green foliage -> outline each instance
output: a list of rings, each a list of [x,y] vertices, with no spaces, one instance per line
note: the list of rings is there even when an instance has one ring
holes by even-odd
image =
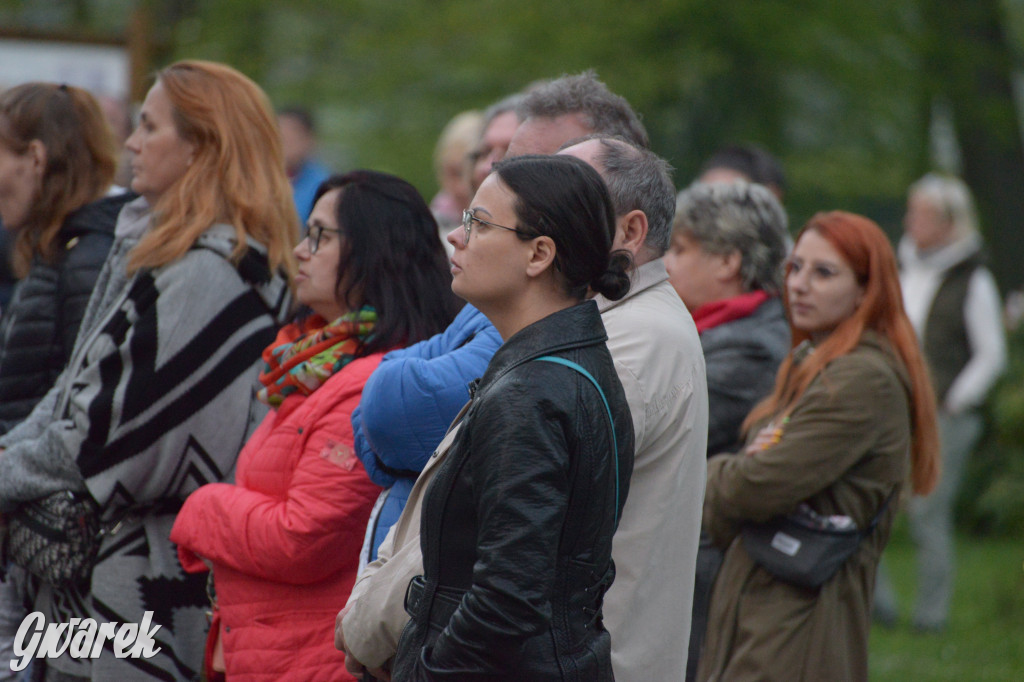
[[[436,189],[431,166],[431,151],[444,124],[462,110],[482,107],[537,80],[593,67],[612,90],[625,96],[643,116],[655,149],[675,166],[677,186],[689,184],[703,160],[726,142],[759,143],[780,157],[791,180],[787,203],[794,228],[819,209],[842,208],[867,212],[895,235],[906,186],[927,169],[927,126],[931,96],[943,86],[931,63],[949,36],[930,33],[928,18],[939,0],[863,0],[857,3],[824,3],[806,0],[636,0],[625,5],[615,0],[591,0],[587,3],[491,0],[340,0],[328,3],[310,0],[78,0],[76,12],[58,11],[62,4],[51,0],[0,0],[0,16],[15,22],[44,15],[112,32],[125,31],[134,8],[144,8],[150,19],[154,69],[180,57],[228,61],[259,81],[277,104],[303,103],[320,117],[324,158],[338,169],[365,165],[408,177],[429,197]],[[1002,41],[978,39],[956,48],[960,73],[997,59]],[[965,14],[990,11],[996,0],[950,4]],[[1016,34],[1018,12],[1007,12],[1008,33]],[[1020,0],[1002,0],[1012,9],[1021,7]],[[1002,116],[1013,108],[993,107]]]
[[[1001,444],[1007,446],[1024,447],[1024,324],[1008,336],[1008,348],[1009,360],[1006,373],[995,392],[996,397],[993,410],[994,424]]]
[[[1024,639],[1024,553],[1018,540],[958,537],[956,586],[948,629],[944,633],[923,635],[911,631],[907,622],[916,572],[916,560],[905,525],[900,524],[885,552],[886,563],[898,594],[903,595],[903,619],[896,628],[888,629],[876,626],[872,629],[869,647],[869,668],[871,682],[905,682],[909,680],[933,682],[1001,682],[1024,679],[1024,649],[1019,645]]]
[[[253,0],[0,0],[0,23],[124,33],[134,10],[145,11],[150,27],[146,32],[155,69],[178,57],[228,61],[259,81],[277,104],[301,103],[311,107],[321,120],[324,158],[338,169],[365,165],[406,176],[429,197],[436,189],[431,167],[431,151],[444,124],[462,110],[482,107],[537,80],[593,67],[613,90],[625,96],[644,117],[655,149],[675,166],[677,186],[689,184],[705,157],[727,142],[759,143],[780,157],[791,181],[786,203],[796,228],[817,210],[839,208],[866,212],[896,236],[906,186],[928,168],[928,119],[932,97],[940,92],[955,103],[977,103],[971,136],[990,135],[992,144],[1012,147],[1017,128],[1008,94],[999,89],[980,95],[947,91],[954,79],[961,90],[1006,70],[1007,42],[1003,36],[973,31],[994,16],[1001,17],[1010,44],[1024,56],[1024,1],[984,0],[960,4],[939,0],[865,0],[855,3],[826,3],[806,0],[638,0],[624,5],[616,0],[590,0],[586,4],[529,0],[338,0],[334,2]],[[979,197],[983,211],[999,216],[998,198]],[[991,152],[990,147],[965,138],[963,147]],[[968,172],[984,175],[985,159],[980,156]],[[969,27],[954,36],[946,28],[957,25]],[[979,189],[1000,184],[976,179]]]
[[[990,401],[990,434],[968,466],[958,505],[958,516],[966,527],[979,531],[1003,534],[1014,537],[1024,537],[1024,326],[1008,338],[1009,363],[1006,373],[996,388]]]
[[[431,150],[444,123],[461,110],[481,107],[538,79],[592,68],[643,115],[656,149],[677,167],[676,184],[687,185],[704,158],[727,141],[759,142],[780,155],[791,176],[790,204],[797,224],[817,209],[901,202],[903,188],[917,174],[925,129],[921,126],[912,3],[871,0],[853,4],[814,3],[806,0],[704,1],[637,0],[626,7],[611,0],[593,0],[585,6],[527,0],[512,4],[490,0],[403,0],[335,3],[210,0],[195,5],[195,14],[175,30],[173,56],[219,59],[235,64],[261,82],[277,103],[302,102],[312,105],[321,118],[327,157],[337,166],[373,166],[408,177],[428,196],[436,189],[430,166]]]

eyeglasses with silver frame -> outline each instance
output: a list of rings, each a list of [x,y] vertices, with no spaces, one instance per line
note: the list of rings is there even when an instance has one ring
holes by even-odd
[[[462,225],[464,230],[465,244],[468,244],[472,231],[472,225],[474,222],[489,226],[498,228],[516,233],[516,234],[531,238],[537,236],[516,228],[501,225],[490,221],[484,220],[476,216],[474,209],[465,209],[463,212]]]

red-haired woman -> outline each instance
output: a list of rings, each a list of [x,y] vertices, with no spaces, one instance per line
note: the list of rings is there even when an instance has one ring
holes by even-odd
[[[727,553],[712,595],[706,646],[698,678],[702,680],[866,680],[871,597],[880,554],[888,539],[900,489],[909,478],[915,493],[926,494],[935,486],[938,470],[935,406],[928,377],[913,331],[903,309],[895,256],[885,234],[868,218],[842,212],[817,213],[801,231],[786,270],[787,303],[794,347],[780,368],[774,392],[753,410],[745,423],[749,441],[743,452],[709,461],[704,527]],[[817,588],[801,587],[779,580],[752,560],[738,534],[746,522],[761,522],[796,511],[802,505],[823,517],[846,516],[867,534],[856,551],[832,578]]]

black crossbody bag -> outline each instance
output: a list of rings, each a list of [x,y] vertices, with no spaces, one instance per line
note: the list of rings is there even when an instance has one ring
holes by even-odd
[[[847,560],[856,552],[862,541],[872,533],[895,493],[895,490],[884,502],[865,530],[856,528],[838,529],[823,527],[822,517],[800,510],[791,514],[777,517],[765,523],[746,523],[740,532],[744,549],[757,564],[780,580],[802,588],[816,589],[833,577]]]

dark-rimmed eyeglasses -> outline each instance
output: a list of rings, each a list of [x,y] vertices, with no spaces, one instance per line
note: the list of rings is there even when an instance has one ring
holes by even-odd
[[[341,230],[337,229],[327,228],[321,225],[303,226],[302,237],[308,241],[308,248],[311,255],[316,254],[319,248],[322,235],[325,232],[339,234]]]
[[[472,226],[474,222],[492,227],[494,227],[513,232],[528,238],[532,238],[537,236],[516,228],[500,225],[493,222],[481,219],[476,216],[473,209],[467,209],[463,211],[462,225],[464,230],[465,244],[468,244],[472,231]]]

